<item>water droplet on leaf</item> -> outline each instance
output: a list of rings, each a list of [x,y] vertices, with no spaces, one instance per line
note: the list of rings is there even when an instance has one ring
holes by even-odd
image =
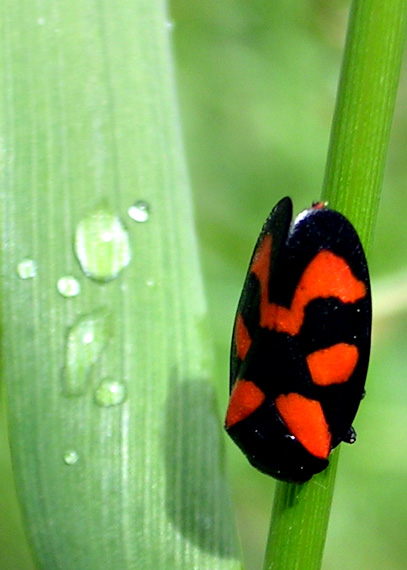
[[[68,396],[77,396],[84,393],[89,382],[93,365],[98,361],[111,336],[111,321],[108,313],[102,310],[98,310],[79,318],[69,330],[66,343],[65,356],[65,363],[62,376],[64,393]]]
[[[27,258],[21,261],[17,266],[17,272],[18,276],[22,279],[29,279],[35,277],[37,273],[37,264],[33,259]]]
[[[77,226],[74,243],[74,250],[81,267],[86,276],[100,282],[107,282],[117,277],[124,268],[129,264],[131,257],[131,251],[128,233],[120,218],[106,207],[100,207],[81,221]]]
[[[69,276],[64,276],[59,279],[57,283],[57,289],[59,293],[63,296],[67,298],[77,296],[80,292],[81,287],[79,281],[75,277],[67,275]]]
[[[69,450],[64,453],[63,459],[66,465],[73,465],[77,463],[79,459],[79,454],[74,450]]]
[[[99,406],[106,407],[114,406],[122,403],[126,399],[127,395],[127,388],[125,383],[120,381],[114,380],[110,378],[106,378],[102,380],[95,392],[95,401]]]
[[[132,205],[128,210],[129,217],[135,221],[140,222],[144,222],[148,221],[150,213],[150,207],[148,203],[144,201],[140,200]]]

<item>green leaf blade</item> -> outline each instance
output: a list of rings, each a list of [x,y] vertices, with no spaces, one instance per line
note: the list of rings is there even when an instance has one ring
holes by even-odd
[[[174,93],[165,5],[142,0],[111,5],[74,2],[3,3],[2,108],[0,125],[5,157],[2,179],[3,256],[2,321],[3,377],[7,383],[10,438],[17,487],[29,536],[39,568],[72,569],[112,568],[239,569],[234,523],[222,461],[223,452],[211,385],[210,342],[202,330],[206,316],[186,171],[182,151]],[[131,260],[113,248],[103,260],[103,248],[95,247],[97,281],[83,271],[74,254],[74,236],[102,202],[114,214],[129,237]],[[116,405],[99,405],[98,387],[108,379],[125,384],[126,397]],[[97,320],[69,352],[69,336],[76,324],[96,310],[110,317]],[[87,377],[79,392],[68,396],[63,384],[68,352],[71,373]],[[78,280],[80,291],[72,297],[62,295],[57,288],[61,278],[68,275]],[[140,199],[149,205],[148,221],[141,223],[128,216],[129,208]],[[37,269],[30,278],[22,279],[16,268],[26,258],[33,259]],[[86,352],[83,344],[98,344]]]

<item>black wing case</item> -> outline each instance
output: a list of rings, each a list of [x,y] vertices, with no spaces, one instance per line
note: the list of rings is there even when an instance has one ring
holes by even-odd
[[[305,307],[304,321],[298,336],[299,350],[309,364],[313,355],[321,354],[320,350],[337,347],[335,368],[331,369],[334,375],[336,366],[339,370],[347,356],[344,348],[357,354],[355,367],[349,376],[343,375],[342,381],[329,383],[329,373],[326,385],[317,385],[314,380],[311,366],[309,382],[302,382],[306,397],[320,401],[332,435],[331,450],[342,441],[348,441],[355,436],[351,426],[364,393],[364,387],[369,362],[372,314],[370,281],[366,259],[360,240],[352,224],[341,213],[325,208],[313,208],[296,219],[288,238],[285,258],[280,262],[285,276],[285,284],[298,284],[307,267],[322,252],[329,253],[328,258],[334,261],[333,268],[329,262],[321,275],[322,280],[338,271],[337,285],[333,277],[325,280],[331,285],[331,295],[323,293],[323,285],[315,286],[315,296]],[[287,289],[279,292],[277,302],[286,305],[292,302],[294,291]],[[335,260],[338,260],[338,269],[335,269]]]
[[[292,202],[289,197],[285,197],[277,203],[266,220],[256,243],[249,265],[238,306],[233,329],[230,362],[230,392],[238,377],[242,377],[239,373],[242,363],[250,348],[251,352],[255,352],[260,320],[260,286],[258,278],[253,273],[252,268],[255,260],[261,263],[261,247],[266,237],[271,237],[271,249],[269,261],[268,282],[270,297],[276,284],[274,278],[278,271],[279,259],[286,242],[292,218]],[[267,265],[267,259],[263,263]]]

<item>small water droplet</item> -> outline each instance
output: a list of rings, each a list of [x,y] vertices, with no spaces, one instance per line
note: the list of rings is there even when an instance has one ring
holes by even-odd
[[[40,25],[44,25],[45,21],[45,18],[41,17],[40,16],[37,20],[37,23]]]
[[[62,377],[64,394],[68,396],[78,396],[84,393],[90,380],[92,368],[100,357],[111,336],[111,322],[109,314],[102,310],[98,310],[79,318],[69,330],[66,343],[65,358],[65,362]]]
[[[17,266],[17,272],[18,276],[22,279],[29,279],[35,277],[37,273],[37,264],[33,259],[27,258],[20,262]]]
[[[153,287],[155,284],[155,280],[151,278],[146,280],[146,285],[150,287]]]
[[[63,459],[66,465],[73,465],[77,463],[79,459],[79,454],[74,450],[69,450],[64,453]]]
[[[77,296],[80,292],[81,289],[79,281],[73,276],[68,275],[60,278],[57,283],[57,289],[59,293],[63,296],[67,298]]]
[[[122,403],[126,399],[127,395],[127,388],[125,383],[120,381],[114,380],[110,378],[106,378],[102,380],[95,392],[95,399],[96,403],[100,406],[107,407],[114,406]]]
[[[168,30],[172,31],[174,27],[174,22],[170,20],[167,20],[165,24],[165,25]]]
[[[120,218],[106,207],[101,207],[86,217],[78,224],[75,235],[74,250],[81,267],[86,276],[100,282],[107,282],[117,277],[124,268],[129,264],[131,257],[131,251],[128,233]]]
[[[82,340],[83,343],[85,344],[89,344],[93,342],[94,340],[94,334],[92,330],[91,332],[87,332],[83,335]]]
[[[148,221],[150,213],[150,207],[148,203],[144,201],[140,200],[132,205],[128,210],[129,217],[135,221],[140,222],[144,222]]]

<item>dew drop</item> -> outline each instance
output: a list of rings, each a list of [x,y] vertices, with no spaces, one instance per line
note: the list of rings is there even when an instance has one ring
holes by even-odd
[[[146,280],[146,284],[148,287],[152,287],[156,284],[155,283],[154,279],[150,278]]]
[[[122,403],[126,399],[127,395],[127,388],[125,383],[120,381],[114,380],[110,378],[104,378],[101,382],[95,392],[95,402],[100,406],[105,407],[109,407],[117,405]]]
[[[29,279],[35,277],[37,273],[37,264],[33,259],[27,258],[21,261],[17,266],[17,272],[18,276],[22,279]]]
[[[129,264],[131,257],[131,252],[128,233],[120,218],[106,207],[100,207],[81,221],[77,226],[74,243],[74,251],[84,273],[87,277],[100,282],[107,282],[117,277],[124,268]]]
[[[79,454],[74,450],[69,450],[64,453],[63,459],[65,464],[68,465],[74,465],[78,462],[79,458]]]
[[[79,318],[68,331],[65,353],[65,362],[62,375],[63,387],[64,394],[67,396],[78,396],[84,393],[90,381],[92,368],[99,359],[111,336],[111,322],[109,314],[102,310],[98,310]]]
[[[79,281],[73,276],[68,275],[60,278],[57,283],[57,289],[59,293],[63,296],[67,298],[77,296],[80,292],[81,289]]]
[[[148,203],[144,201],[140,200],[132,205],[128,210],[129,217],[135,221],[140,222],[144,222],[148,221],[150,213],[150,207]]]

